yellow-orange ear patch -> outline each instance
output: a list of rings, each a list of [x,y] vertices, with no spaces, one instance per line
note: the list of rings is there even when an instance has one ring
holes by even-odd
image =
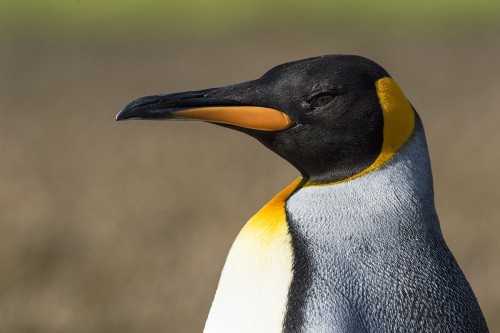
[[[368,169],[372,170],[380,167],[387,163],[409,139],[413,132],[415,125],[415,114],[411,105],[395,81],[392,78],[386,77],[376,81],[376,90],[383,113],[384,124],[383,133],[383,143],[380,155],[376,160]]]

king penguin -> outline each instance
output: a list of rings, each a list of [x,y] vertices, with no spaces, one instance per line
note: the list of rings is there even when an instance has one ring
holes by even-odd
[[[359,56],[347,55],[328,55],[283,64],[271,69],[259,79],[219,88],[143,97],[131,102],[117,115],[116,119],[181,119],[206,121],[243,132],[255,138],[297,168],[301,176],[273,198],[245,224],[230,249],[205,327],[206,332],[487,332],[488,328],[473,291],[444,241],[435,208],[431,169],[424,131],[420,118],[393,78],[375,62]]]

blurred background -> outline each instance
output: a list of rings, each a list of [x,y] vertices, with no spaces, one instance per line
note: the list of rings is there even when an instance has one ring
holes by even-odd
[[[500,2],[496,1],[404,1],[228,1],[182,1],[0,0],[0,332],[201,332],[229,246],[246,220],[299,173],[256,141],[239,133],[203,123],[129,122],[115,123],[114,116],[125,104],[139,96],[220,86],[257,78],[270,68],[284,62],[322,54],[341,53],[365,55],[383,65],[399,83],[423,119],[428,138],[435,180],[436,202],[445,238],[473,287],[492,332],[500,330],[500,172],[500,111]]]

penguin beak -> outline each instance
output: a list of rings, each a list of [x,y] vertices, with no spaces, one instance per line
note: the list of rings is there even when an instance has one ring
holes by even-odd
[[[143,97],[135,100],[123,108],[116,116],[116,121],[130,119],[163,120],[198,120],[213,123],[223,124],[256,130],[265,131],[278,131],[286,129],[292,126],[293,122],[288,115],[278,110],[271,108],[258,106],[246,105],[240,101],[233,99],[215,96],[220,95],[220,88],[199,91],[150,96]]]

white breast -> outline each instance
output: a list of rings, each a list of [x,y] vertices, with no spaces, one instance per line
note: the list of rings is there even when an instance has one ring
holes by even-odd
[[[298,184],[297,180],[279,194],[265,206],[251,219],[246,224],[236,239],[227,258],[205,328],[205,332],[282,332],[289,288],[292,278],[293,253],[285,213],[285,201]]]

